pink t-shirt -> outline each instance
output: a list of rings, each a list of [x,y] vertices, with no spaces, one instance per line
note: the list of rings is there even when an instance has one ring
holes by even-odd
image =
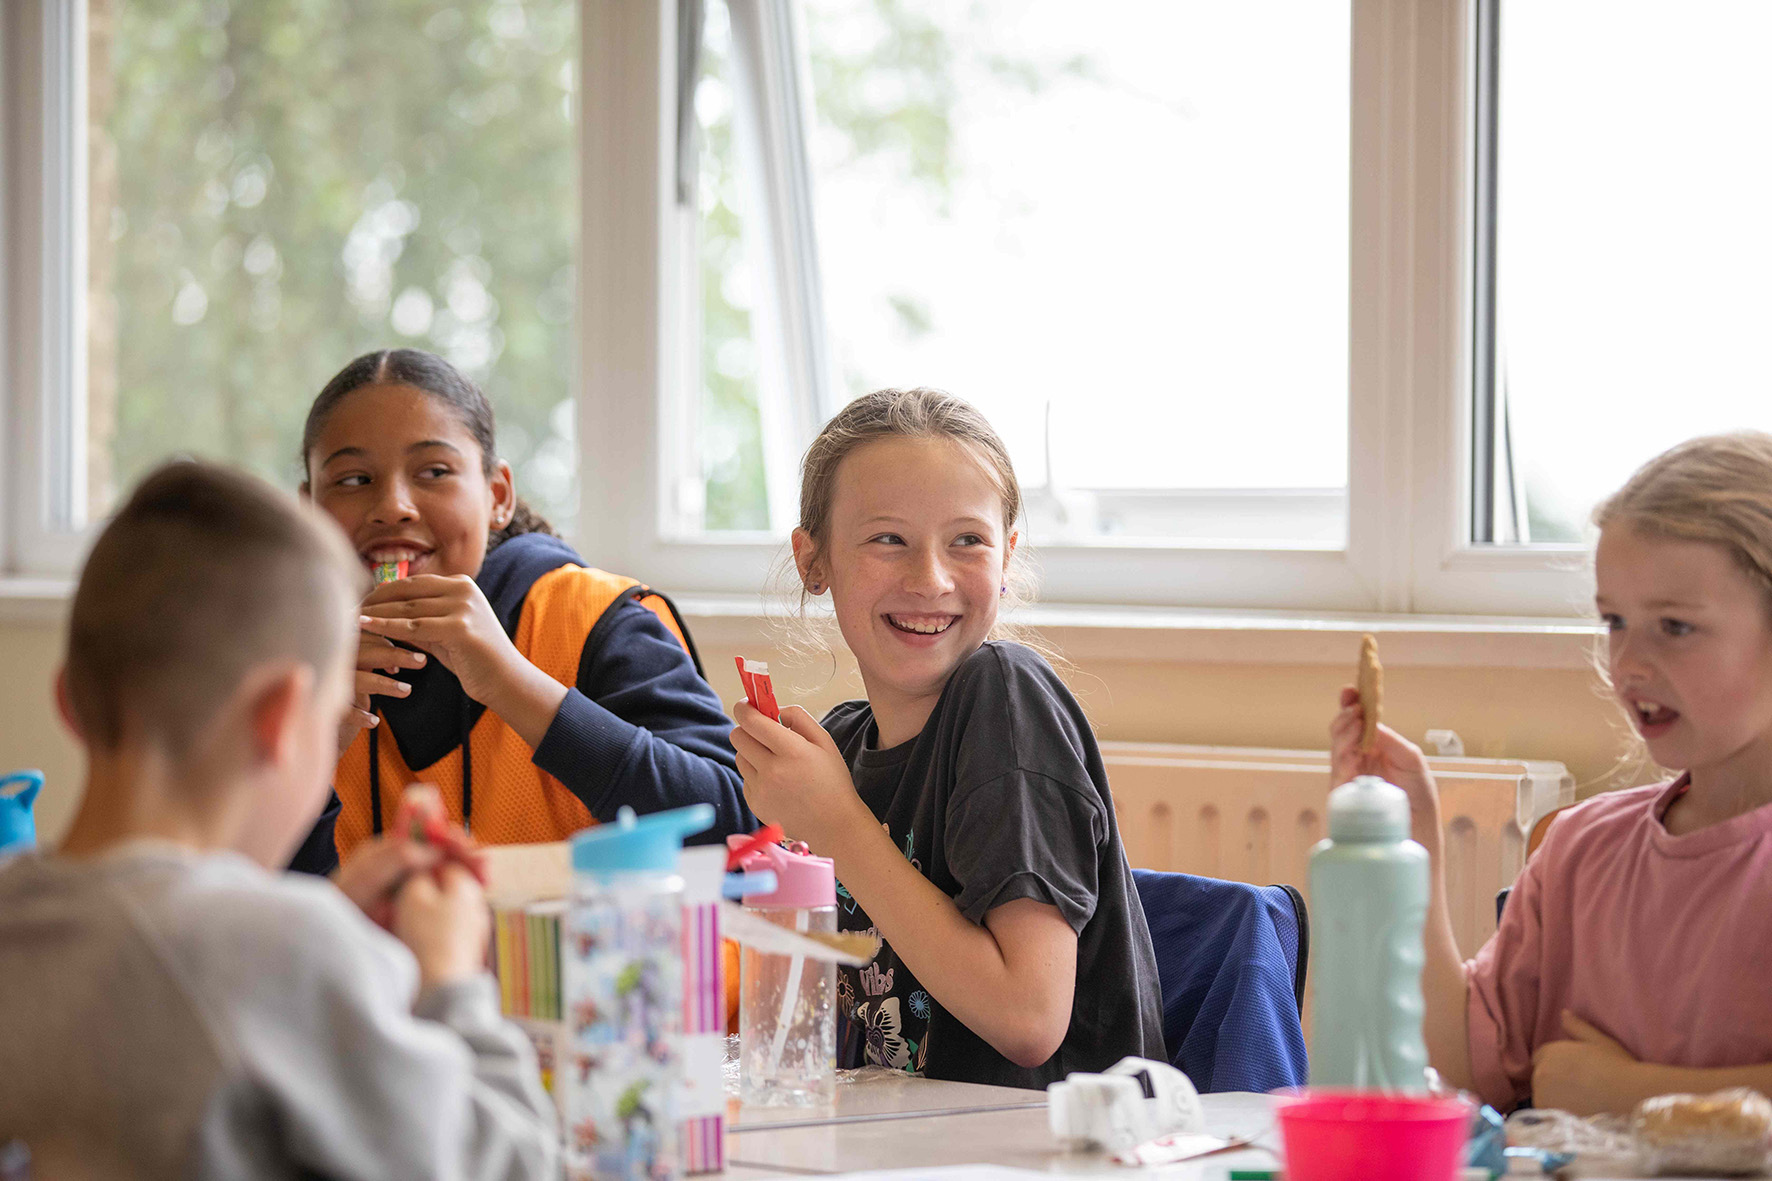
[[[1602,794],[1560,815],[1524,869],[1506,905],[1498,931],[1464,968],[1469,983],[1468,1036],[1474,1082],[1483,1099],[1507,1112],[1530,1099],[1532,1052],[1544,1043],[1565,1038],[1560,1013],[1567,1008],[1610,1035],[1638,1059],[1664,1065],[1718,1067],[1772,1062],[1772,804],[1684,836],[1671,835],[1661,817],[1686,782],[1684,775],[1673,783]]]

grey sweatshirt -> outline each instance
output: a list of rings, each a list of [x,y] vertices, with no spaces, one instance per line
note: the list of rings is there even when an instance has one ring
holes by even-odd
[[[419,972],[411,954],[322,879],[271,874],[234,854],[194,854],[166,844],[138,842],[88,862],[31,853],[0,864],[0,1144],[17,1137],[31,1149],[36,1177],[138,1177],[521,1178],[558,1176],[558,1144],[552,1104],[540,1085],[532,1049],[523,1033],[498,1015],[493,982],[485,976],[429,990],[413,1002]]]

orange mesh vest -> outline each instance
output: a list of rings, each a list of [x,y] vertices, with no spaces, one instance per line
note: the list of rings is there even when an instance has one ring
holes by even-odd
[[[473,786],[472,833],[483,844],[555,842],[596,822],[584,804],[562,782],[533,764],[533,749],[492,710],[484,710],[469,734]],[[535,580],[524,601],[513,641],[520,654],[563,685],[574,687],[586,642],[603,615],[631,593],[652,610],[693,657],[693,648],[668,602],[633,579],[574,565],[564,565]],[[379,767],[380,815],[384,826],[392,822],[405,786],[420,781],[437,785],[453,823],[462,823],[463,773],[461,745],[416,775],[405,765],[397,744],[389,738],[375,741]],[[338,763],[333,783],[342,805],[335,829],[335,842],[341,860],[372,833],[370,733],[361,731]]]

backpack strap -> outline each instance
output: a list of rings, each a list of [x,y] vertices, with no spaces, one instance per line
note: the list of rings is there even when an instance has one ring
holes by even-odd
[[[584,660],[600,649],[609,632],[613,629],[617,609],[629,600],[639,602],[663,620],[690,656],[696,672],[705,680],[706,676],[699,653],[687,625],[678,609],[669,597],[643,584],[636,584],[621,592],[597,620],[587,637],[584,647]],[[647,600],[655,599],[664,607],[662,611]]]

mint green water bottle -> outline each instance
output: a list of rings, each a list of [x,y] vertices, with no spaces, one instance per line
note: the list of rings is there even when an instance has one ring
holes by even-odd
[[[1309,872],[1314,1001],[1310,1072],[1311,1085],[1425,1091],[1426,1052],[1423,1037],[1423,930],[1429,898],[1429,859],[1425,848],[1410,839],[1410,807],[1404,790],[1376,776],[1360,776],[1330,792],[1328,807],[1329,837],[1313,848]]]

